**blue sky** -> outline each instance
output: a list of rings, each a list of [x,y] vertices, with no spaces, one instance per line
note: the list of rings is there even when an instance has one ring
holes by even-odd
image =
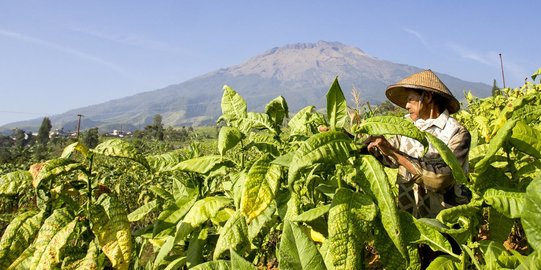
[[[161,1],[0,1],[0,125],[15,121],[54,115],[65,111],[175,84],[217,69],[239,64],[274,47],[301,42],[336,41],[359,48],[373,56],[393,62],[428,68],[466,80],[491,84],[494,78],[502,86],[499,52],[503,57],[506,85],[516,87],[541,66],[541,42],[537,19],[540,5],[534,1],[468,1],[464,0],[444,1],[281,1],[250,1],[165,0]]]

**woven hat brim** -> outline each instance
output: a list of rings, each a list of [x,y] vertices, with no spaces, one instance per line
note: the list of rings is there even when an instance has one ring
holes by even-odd
[[[451,115],[452,114],[458,112],[460,108],[460,103],[455,97],[441,91],[437,90],[427,87],[416,85],[399,84],[395,84],[388,87],[385,93],[387,98],[396,105],[405,109],[407,101],[407,89],[418,89],[431,92],[440,96],[444,97],[447,101],[445,107]]]

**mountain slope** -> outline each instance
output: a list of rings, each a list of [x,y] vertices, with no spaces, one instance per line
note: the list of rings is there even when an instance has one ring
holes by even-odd
[[[300,43],[274,48],[241,64],[211,72],[176,85],[171,85],[164,88],[69,111],[65,113],[51,117],[54,126],[59,127],[73,123],[76,114],[80,114],[99,123],[101,127],[128,124],[141,127],[150,123],[154,114],[162,114],[164,125],[197,125],[213,123],[221,113],[220,104],[223,85],[229,85],[245,98],[250,110],[262,111],[266,103],[280,94],[285,97],[292,113],[307,105],[314,105],[320,108],[325,108],[325,95],[336,75],[349,102],[351,98],[350,90],[354,87],[359,90],[363,99],[375,104],[386,100],[384,92],[387,86],[411,74],[423,70],[419,68],[378,59],[367,54],[359,49],[335,42],[320,41],[316,43]],[[465,90],[471,90],[475,95],[483,97],[490,94],[491,87],[487,84],[467,82],[445,74],[436,73],[460,100]],[[31,129],[38,129],[42,118],[33,120],[8,124],[4,128],[21,127]],[[83,120],[82,129],[90,127]]]

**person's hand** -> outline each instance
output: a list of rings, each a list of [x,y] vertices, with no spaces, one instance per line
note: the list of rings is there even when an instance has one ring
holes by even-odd
[[[368,144],[367,149],[371,152],[377,154],[377,152],[379,152],[384,155],[389,156],[395,155],[394,154],[396,149],[387,141],[385,137],[381,136],[370,136],[370,137],[366,139],[363,143]]]

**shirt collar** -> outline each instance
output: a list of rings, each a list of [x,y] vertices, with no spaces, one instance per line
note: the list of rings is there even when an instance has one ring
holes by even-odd
[[[446,108],[437,118],[433,119],[423,120],[424,119],[419,119],[414,122],[414,124],[422,130],[428,129],[429,127],[434,126],[438,127],[439,129],[443,129],[445,126],[450,116],[448,111]]]

